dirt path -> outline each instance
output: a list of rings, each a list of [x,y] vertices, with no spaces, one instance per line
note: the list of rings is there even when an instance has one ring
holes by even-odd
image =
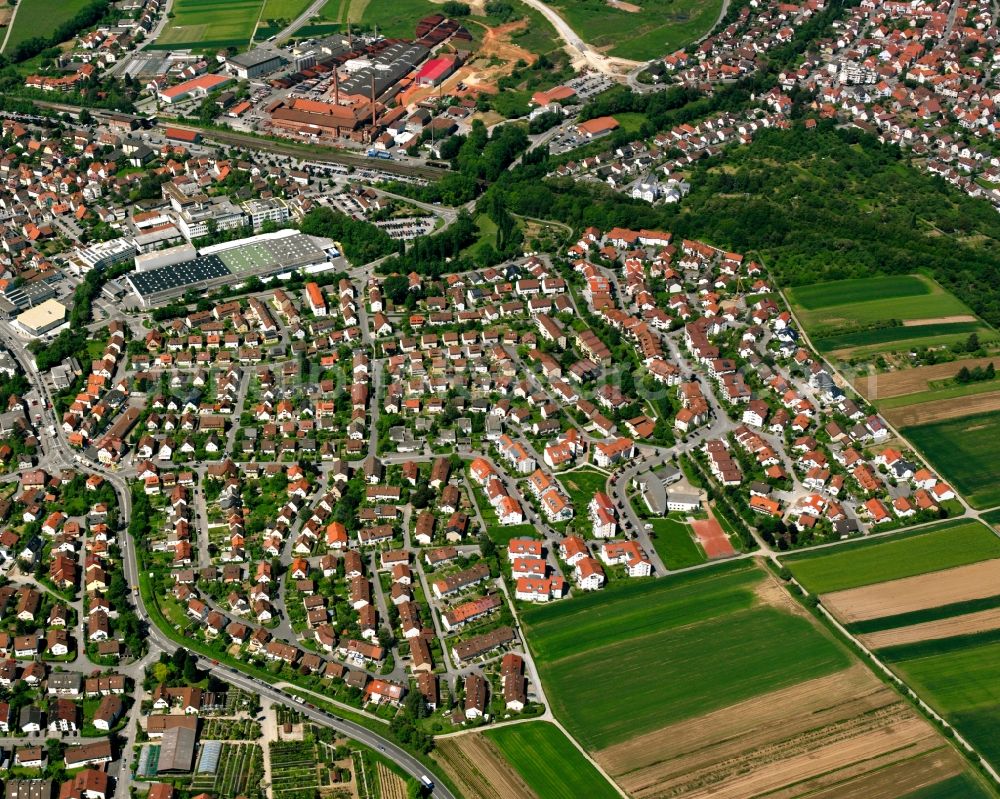
[[[962,322],[973,322],[978,321],[974,315],[956,315],[927,319],[916,319],[906,320],[902,323],[904,327],[918,327],[928,325],[957,323]]]

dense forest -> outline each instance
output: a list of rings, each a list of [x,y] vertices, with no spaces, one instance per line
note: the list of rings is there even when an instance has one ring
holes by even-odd
[[[798,125],[787,131],[764,131],[752,144],[726,150],[724,170],[721,159],[708,160],[693,170],[691,194],[676,206],[649,206],[599,185],[543,179],[552,166],[545,159],[521,166],[502,176],[488,191],[502,194],[505,207],[514,213],[566,222],[578,230],[590,224],[606,230],[614,225],[668,229],[678,236],[693,237],[759,257],[785,286],[880,273],[904,273],[926,269],[992,324],[1000,325],[1000,214],[985,200],[975,200],[912,165],[898,147],[883,145],[864,132],[823,124],[810,131]]]

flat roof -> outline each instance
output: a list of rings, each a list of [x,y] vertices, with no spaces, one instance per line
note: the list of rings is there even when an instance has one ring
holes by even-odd
[[[48,299],[43,302],[24,311],[16,317],[16,321],[24,327],[34,330],[41,330],[63,321],[66,317],[67,311],[66,307],[56,300]]]
[[[279,54],[268,51],[261,48],[255,48],[254,50],[236,55],[227,59],[229,63],[248,68],[267,63],[273,60],[283,60],[283,57]]]
[[[141,296],[150,296],[207,280],[224,277],[232,273],[217,255],[208,255],[143,272],[129,273],[128,280]]]

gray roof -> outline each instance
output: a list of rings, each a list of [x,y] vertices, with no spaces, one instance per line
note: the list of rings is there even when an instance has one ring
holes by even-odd
[[[252,68],[269,62],[275,60],[283,60],[280,55],[260,48],[256,48],[246,53],[238,54],[227,59],[229,63],[246,68]]]
[[[157,769],[158,773],[169,772],[190,772],[193,766],[196,736],[195,730],[182,727],[173,727],[165,731],[162,738],[159,759]]]

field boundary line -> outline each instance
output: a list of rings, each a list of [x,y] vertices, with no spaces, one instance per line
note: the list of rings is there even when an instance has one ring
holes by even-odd
[[[7,29],[2,44],[0,44],[0,54],[5,50],[12,31],[13,30],[17,14],[23,3],[19,2],[14,5],[14,9],[8,24]]]
[[[951,734],[956,742],[986,771],[996,784],[1000,784],[1000,775],[994,768],[964,736],[920,696],[901,678],[894,672],[871,650],[841,624],[821,602],[817,602],[816,608],[838,633],[852,643],[867,659],[880,672],[886,676],[894,687],[917,706],[924,714],[939,724]],[[792,576],[789,581],[801,591],[804,598],[813,595]]]

